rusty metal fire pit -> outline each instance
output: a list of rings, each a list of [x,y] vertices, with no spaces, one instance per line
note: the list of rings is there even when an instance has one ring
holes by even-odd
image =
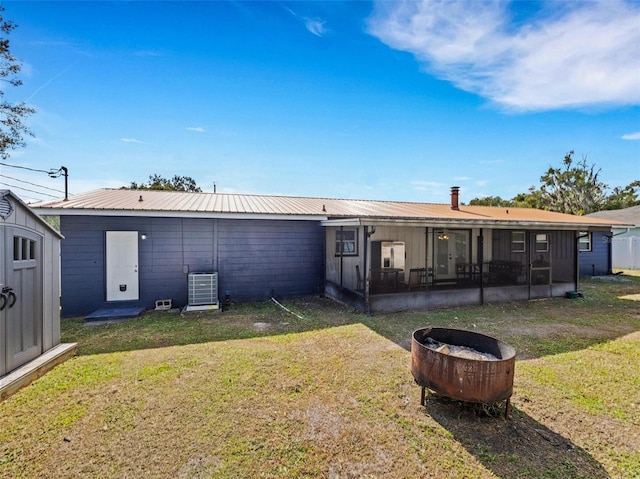
[[[422,386],[421,405],[425,405],[425,388],[431,390],[440,395],[464,402],[492,405],[505,400],[505,418],[509,415],[510,398],[513,390],[514,372],[516,352],[513,347],[486,335],[468,331],[444,328],[426,328],[415,330],[412,336],[411,355],[411,371],[417,384]],[[491,355],[492,359],[475,359],[473,355],[469,357],[461,357],[448,353],[449,345],[471,349],[483,355]]]

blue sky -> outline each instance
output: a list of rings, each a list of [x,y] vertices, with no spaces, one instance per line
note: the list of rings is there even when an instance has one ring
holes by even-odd
[[[640,3],[611,0],[604,2],[490,2],[449,0],[414,2],[80,2],[3,1],[5,18],[19,25],[10,36],[12,53],[22,61],[22,87],[5,90],[6,99],[26,102],[38,111],[28,121],[37,138],[27,140],[27,147],[13,152],[6,163],[46,171],[68,167],[70,194],[146,181],[150,174],[191,176],[204,191],[226,192],[431,202],[448,202],[450,186],[460,186],[462,202],[488,195],[508,199],[537,185],[549,166],[559,167],[568,150],[601,168],[600,179],[611,187],[625,186],[640,176]],[[64,190],[64,182],[30,170],[1,166],[0,180],[26,201],[50,199],[62,193],[34,186]]]

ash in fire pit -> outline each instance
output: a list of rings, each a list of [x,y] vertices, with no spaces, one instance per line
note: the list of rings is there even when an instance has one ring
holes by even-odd
[[[487,361],[496,361],[499,359],[492,354],[478,351],[470,347],[465,346],[453,345],[437,341],[430,337],[427,337],[424,345],[431,349],[443,354],[447,354],[452,356],[474,360]]]

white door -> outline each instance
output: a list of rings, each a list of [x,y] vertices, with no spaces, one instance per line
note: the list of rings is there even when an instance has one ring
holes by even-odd
[[[465,231],[440,230],[435,232],[435,269],[435,275],[438,280],[455,279],[457,265],[468,263],[468,246],[467,241],[468,233]]]
[[[107,301],[112,301],[135,300],[139,299],[138,256],[138,232],[134,231],[106,231],[106,297]]]

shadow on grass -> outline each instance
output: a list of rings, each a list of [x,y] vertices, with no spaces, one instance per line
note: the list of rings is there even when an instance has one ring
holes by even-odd
[[[62,342],[78,342],[78,355],[88,355],[129,351],[223,341],[248,339],[269,336],[307,332],[362,322],[365,317],[326,298],[308,297],[294,299],[287,303],[299,317],[279,307],[271,301],[233,305],[228,311],[187,312],[145,311],[141,316],[123,320],[86,321],[82,318],[69,318],[61,320],[61,330]]]
[[[501,478],[528,477],[575,479],[581,478],[604,479],[610,477],[604,468],[588,452],[572,443],[569,439],[551,430],[517,409],[512,408],[509,420],[504,420],[503,409],[487,416],[485,408],[478,411],[479,406],[462,403],[432,394],[427,394],[424,412],[451,433],[454,439],[496,476]]]
[[[79,318],[61,320],[62,342],[75,342],[79,344],[78,355],[85,355],[242,339],[306,332],[357,323],[364,324],[373,331],[409,351],[413,331],[428,326],[469,330],[489,335],[515,347],[519,360],[577,350],[610,340],[640,329],[640,320],[636,302],[617,299],[620,295],[640,292],[640,281],[627,283],[599,281],[588,281],[585,287],[585,298],[575,300],[558,298],[545,301],[524,301],[397,313],[368,317],[325,298],[313,297],[291,299],[283,302],[294,314],[281,308],[271,301],[233,305],[228,311],[179,313],[148,311],[141,316],[127,321],[92,324]]]

